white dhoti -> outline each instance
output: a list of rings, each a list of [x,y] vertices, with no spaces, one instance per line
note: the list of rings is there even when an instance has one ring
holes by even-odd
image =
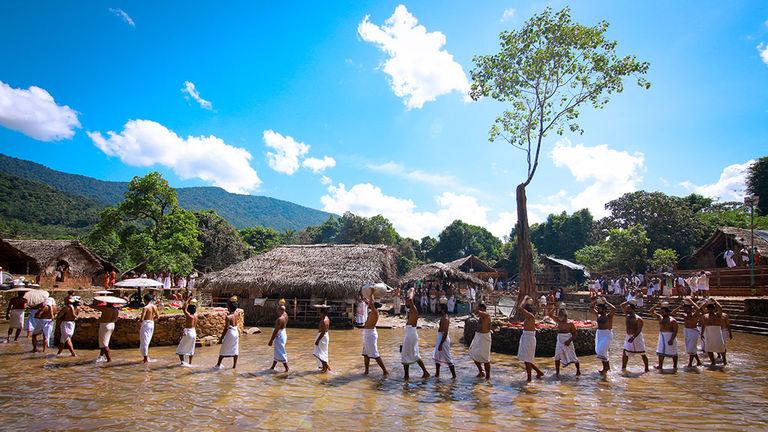
[[[378,336],[377,331],[374,327],[373,329],[363,329],[362,332],[363,347],[362,354],[364,356],[375,359],[380,357],[378,349]]]
[[[395,297],[393,307],[394,305],[394,313],[398,315],[402,312],[401,311],[402,301],[400,297]]]
[[[28,332],[33,333],[35,329],[35,324],[37,323],[37,319],[35,318],[36,312],[37,314],[38,309],[31,309],[29,315],[27,319],[27,328]]]
[[[319,341],[314,347],[313,355],[317,358],[318,368],[323,368],[323,362],[328,363],[329,361],[329,335],[327,331]]]
[[[10,312],[9,329],[18,329],[20,330],[24,328],[24,309],[12,309]]]
[[[480,363],[490,363],[490,357],[491,343],[492,341],[490,332],[486,333],[482,333],[476,332],[469,348],[469,354],[473,361]]]
[[[286,329],[284,328],[278,331],[276,336],[273,342],[274,353],[273,357],[275,362],[287,363],[288,359],[286,350],[287,334]]]
[[[196,328],[184,328],[183,332],[182,337],[177,347],[176,354],[183,356],[193,356],[194,354],[196,342]]]
[[[706,326],[704,332],[703,336],[704,342],[704,351],[708,353],[721,353],[725,352],[725,342],[723,338],[722,331],[720,326]]]
[[[433,354],[433,360],[438,363],[450,366],[454,365],[451,350],[451,343],[450,336],[446,334],[445,340],[442,345],[442,349],[438,350],[441,341],[444,333],[438,332],[437,336],[436,345]]]
[[[418,333],[416,327],[409,325],[405,326],[405,334],[401,349],[401,363],[405,365],[409,365],[417,362],[421,360],[418,343],[419,341]]]
[[[567,345],[564,343],[573,337],[570,333],[558,333],[555,351],[555,360],[560,362],[563,366],[567,366],[571,364],[579,363],[579,360],[576,354],[573,341]]]
[[[596,356],[599,360],[604,361],[609,361],[609,354],[610,346],[612,342],[613,338],[613,331],[609,329],[599,329],[596,331],[595,344],[595,348]]]
[[[219,356],[224,357],[234,357],[239,355],[239,331],[237,327],[233,326],[228,326],[227,330],[221,342],[220,351]]]
[[[141,324],[140,331],[140,352],[142,356],[148,356],[148,352],[152,337],[154,332],[155,322],[152,320],[143,320]]]
[[[115,328],[115,322],[105,323],[100,323],[98,336],[99,340],[99,348],[108,348],[110,342],[111,336]]]
[[[686,354],[693,355],[697,354],[698,344],[700,337],[700,333],[698,329],[684,328],[684,334]]]
[[[62,321],[60,329],[61,329],[60,342],[65,344],[67,340],[72,338],[75,330],[75,321]]]
[[[673,332],[660,332],[656,352],[658,356],[669,357],[678,357],[678,350],[676,338],[670,346],[669,342],[672,340]]]
[[[724,352],[727,351],[727,344],[729,337],[729,330],[723,327],[721,330],[722,335],[723,339],[724,347]]]
[[[32,335],[42,334],[45,341],[49,346],[51,341],[51,336],[53,332],[54,325],[52,319],[36,319],[35,325],[35,329]]]
[[[630,343],[631,335],[625,335],[624,353],[628,355],[637,354],[645,354],[646,349],[643,335],[641,333],[632,341]]]
[[[529,364],[534,362],[537,341],[536,340],[535,331],[523,331],[520,338],[519,342],[518,353],[517,355],[519,360]]]

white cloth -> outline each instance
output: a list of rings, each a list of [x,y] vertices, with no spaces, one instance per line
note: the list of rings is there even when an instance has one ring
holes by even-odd
[[[286,351],[287,333],[285,328],[278,330],[275,338],[273,342],[274,356],[273,354],[274,361],[284,363],[288,362],[287,352]]]
[[[698,278],[698,289],[701,291],[709,291],[709,280],[707,276],[703,275]]]
[[[669,341],[671,340],[673,333],[671,332],[660,332],[656,350],[658,356],[670,357],[674,357],[678,356],[677,340],[675,340],[672,345],[669,345]]]
[[[165,276],[165,277],[163,280],[163,288],[167,290],[171,288],[171,280],[170,276]]]
[[[30,309],[30,311],[29,315],[27,319],[27,328],[28,332],[33,333],[34,333],[36,324],[37,322],[37,318],[35,318],[35,316],[39,309]]]
[[[492,340],[490,332],[486,333],[482,333],[476,332],[471,343],[469,350],[469,354],[473,361],[480,363],[490,363],[490,353]]]
[[[51,345],[51,338],[53,333],[54,327],[54,321],[51,319],[36,319],[36,325],[35,334],[42,334],[44,339],[49,346]]]
[[[722,331],[720,326],[705,326],[703,337],[704,341],[704,351],[708,353],[721,353],[725,352],[725,342],[723,339]]]
[[[368,313],[367,309],[367,305],[364,302],[360,301],[357,306],[356,319],[356,323],[359,325],[364,325],[367,319]]]
[[[380,357],[378,346],[378,336],[377,331],[374,327],[373,329],[362,329],[362,336],[363,346],[362,355],[371,358],[375,359]]]
[[[9,329],[18,329],[20,330],[24,328],[24,309],[12,309],[10,312]]]
[[[111,336],[115,328],[115,322],[105,323],[101,322],[99,328],[99,332],[98,336],[99,340],[99,348],[108,348],[110,342]]]
[[[452,296],[448,298],[447,307],[448,314],[449,313],[454,313],[456,304],[455,297]]]
[[[401,313],[402,299],[398,296],[396,296],[393,301],[394,311],[395,314],[398,315]]]
[[[700,337],[699,329],[684,328],[684,334],[686,353],[692,355],[697,354],[697,348]]]
[[[438,332],[436,342],[435,348],[433,354],[433,360],[437,363],[443,364],[451,366],[454,364],[452,355],[451,350],[451,343],[450,334],[446,335],[446,337],[441,350],[438,350],[438,348],[443,336],[443,332]]]
[[[318,368],[322,368],[322,362],[328,363],[329,359],[329,333],[325,332],[323,336],[319,341],[317,345],[314,346],[314,350],[313,355],[317,358]]]
[[[613,331],[609,329],[599,329],[596,331],[595,342],[595,346],[596,356],[599,360],[604,361],[609,361],[609,354],[610,346],[612,342],[613,338]]]
[[[193,356],[194,354],[196,342],[196,328],[184,328],[183,331],[182,337],[177,347],[176,354],[181,355]]]
[[[152,337],[154,332],[155,322],[152,320],[143,320],[141,324],[140,331],[140,351],[142,356],[148,356],[148,352]]]
[[[536,340],[535,331],[523,331],[520,338],[519,343],[518,352],[517,357],[518,355],[519,360],[528,363],[533,363],[534,361],[537,341]]]
[[[74,333],[76,325],[74,321],[63,321],[61,324],[61,329],[60,342],[65,343],[69,339],[71,339]]]
[[[229,325],[226,332],[221,342],[219,356],[224,357],[233,357],[239,355],[239,331],[237,327]]]
[[[419,341],[418,333],[416,327],[409,325],[405,326],[405,334],[401,349],[401,363],[405,365],[409,365],[417,362],[421,360],[418,343]]]
[[[725,349],[727,352],[727,344],[729,337],[729,333],[727,328],[723,327],[721,330],[724,344]]]
[[[728,250],[724,253],[724,257],[726,261],[727,267],[730,268],[736,267],[736,264],[733,258],[734,254],[733,250]]]
[[[579,363],[579,360],[576,354],[573,341],[569,345],[564,344],[573,336],[569,333],[558,333],[555,351],[555,359],[560,361],[562,366],[567,366],[575,363]]]
[[[629,340],[631,337],[631,335],[626,335],[625,338],[624,349],[624,353],[628,355],[635,354],[645,354],[646,348],[644,338],[641,332],[631,343]]]

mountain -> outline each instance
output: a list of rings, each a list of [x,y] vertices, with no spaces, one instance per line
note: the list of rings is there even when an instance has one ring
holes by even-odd
[[[318,225],[325,221],[330,214],[325,212],[269,197],[261,196],[232,194],[218,187],[190,187],[176,189],[180,205],[189,210],[212,209],[238,228],[261,225],[281,231],[286,229],[299,230],[311,225]],[[127,189],[128,182],[104,181],[81,175],[60,172],[34,162],[23,160],[0,154],[0,173],[45,185],[70,197],[75,196],[86,200],[78,205],[85,205],[85,201],[102,207],[114,205],[122,201],[124,193]],[[9,198],[4,192],[0,199],[7,202]]]

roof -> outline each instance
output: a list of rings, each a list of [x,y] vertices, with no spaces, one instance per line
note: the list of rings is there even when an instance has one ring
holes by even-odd
[[[81,252],[84,257],[95,265],[103,267],[112,265],[94,254],[85,246],[78,241],[74,240],[25,240],[3,239],[2,243],[16,250],[18,254],[26,259],[35,261],[41,268],[50,265],[53,261],[58,259],[72,250],[77,250]],[[68,261],[73,270],[77,270],[77,263]],[[71,255],[66,258],[72,259]]]
[[[473,255],[469,255],[450,262],[445,264],[447,265],[461,270],[467,272],[471,269],[477,272],[495,272],[496,270],[475,256]]]
[[[396,249],[390,246],[360,244],[354,245],[319,244],[317,245],[285,245],[243,261],[217,272],[209,273],[198,283],[200,288],[218,294],[264,297],[275,295],[287,297],[309,298],[316,297],[335,299],[354,298],[364,284],[382,282],[396,286],[397,280]]]
[[[467,282],[478,286],[482,286],[490,289],[490,284],[468,273],[462,271],[455,267],[437,262],[419,266],[413,269],[401,278],[400,283],[405,284],[414,282],[418,280],[422,280],[432,278],[453,281],[458,281]]]
[[[572,262],[564,259],[561,259],[545,255],[543,258],[551,261],[557,264],[562,265],[573,270],[580,270],[585,271],[585,266],[578,264]]]
[[[751,230],[733,227],[719,227],[713,234],[692,256],[695,257],[699,255],[715,245],[722,235],[730,238],[741,247],[745,247],[749,248],[751,244]],[[763,257],[768,255],[768,231],[764,230],[754,230],[754,245]]]

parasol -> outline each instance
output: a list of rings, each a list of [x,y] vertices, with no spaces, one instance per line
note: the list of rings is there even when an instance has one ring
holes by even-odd
[[[32,290],[32,288],[29,288],[22,286],[18,287],[16,287],[8,290],[5,292],[27,292]]]
[[[144,278],[131,278],[133,279],[128,279],[117,282],[112,286],[120,287],[137,288],[158,287],[162,287],[163,283],[157,281],[152,279]]]
[[[108,290],[96,290],[98,291],[94,291],[93,294],[98,295],[108,295],[113,294],[113,292]]]
[[[49,295],[48,291],[36,289],[31,289],[25,293],[24,297],[30,305],[38,305],[44,303],[48,299]]]
[[[96,296],[93,300],[100,302],[114,304],[124,304],[128,302],[126,300],[119,297],[109,296]]]

